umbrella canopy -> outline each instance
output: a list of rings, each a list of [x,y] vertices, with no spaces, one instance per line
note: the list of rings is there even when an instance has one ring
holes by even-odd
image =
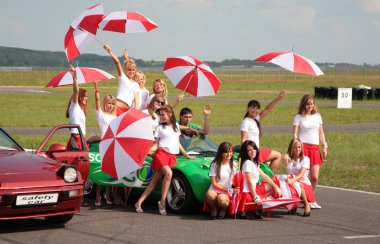
[[[88,8],[80,13],[75,20],[71,22],[69,29],[65,36],[64,42],[64,46],[68,62],[81,54],[85,49],[89,43],[93,39],[92,35],[96,35],[99,23],[104,16],[103,11],[103,4],[99,4]]]
[[[204,96],[211,96],[216,94],[221,84],[221,82],[213,72],[207,64],[193,57],[189,56],[181,56],[179,57],[171,57],[167,58],[163,71],[165,74],[171,81],[175,87],[184,91],[192,95],[197,97]]]
[[[287,198],[291,198],[296,200],[298,200],[294,202],[285,206],[289,210],[294,209],[298,204],[300,200],[301,194],[301,188],[298,182],[293,182],[295,183],[289,184],[287,183],[286,179],[290,178],[290,179],[294,177],[291,175],[287,176],[289,175],[281,174],[283,175],[276,175],[272,178],[275,183],[280,187],[282,193],[282,197]]]
[[[283,197],[281,198],[272,199],[272,198],[262,200],[263,205],[262,206],[262,211],[265,212],[270,211],[277,208],[283,207],[287,207],[287,206],[300,201],[299,199],[290,198],[286,198]],[[258,209],[258,207],[255,202],[248,202],[250,203],[246,203],[246,205],[256,205]]]
[[[108,73],[102,70],[94,68],[82,67],[77,67],[75,68],[77,75],[77,80],[78,84],[86,83],[91,82],[111,79],[115,77]],[[57,75],[49,81],[49,83],[44,87],[55,87],[68,85],[73,84],[73,79],[69,69],[67,70],[62,72]]]
[[[293,52],[273,52],[264,55],[254,60],[260,62],[269,62],[277,65],[292,72],[296,73],[307,74],[317,76],[323,75],[324,74],[316,64],[311,60],[304,57]]]
[[[158,27],[153,21],[143,15],[139,13],[127,11],[116,11],[118,12],[113,12],[104,17],[99,24],[99,28],[103,30],[108,31],[124,33],[148,32]]]
[[[102,164],[102,171],[110,175],[115,178],[120,179],[141,167],[150,148],[154,140],[150,116],[136,109],[131,109],[112,120],[99,146],[100,157]]]

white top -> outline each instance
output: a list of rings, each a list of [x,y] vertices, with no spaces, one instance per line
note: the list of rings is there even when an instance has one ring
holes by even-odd
[[[217,179],[217,183],[223,186],[224,188],[229,189],[232,187],[233,179],[233,177],[237,170],[237,165],[235,161],[234,164],[232,171],[229,164],[230,163],[228,163],[224,165],[222,163],[220,170],[220,179]],[[217,177],[216,167],[216,163],[212,163],[210,166],[209,174],[210,178],[212,176]],[[222,193],[227,193],[214,188],[213,187],[211,183],[210,189],[214,190],[215,192]]]
[[[98,124],[101,134],[101,138],[103,138],[108,128],[110,123],[116,116],[114,116],[111,114],[105,113],[101,110],[97,111],[96,112],[96,116]]]
[[[157,126],[156,131],[155,129],[154,136],[155,138],[159,138],[158,148],[159,148],[171,154],[178,154],[179,152],[179,137],[181,134],[178,123],[177,125],[176,123],[177,128],[177,132],[173,131],[172,125],[161,125]]]
[[[303,143],[315,145],[319,145],[319,126],[323,124],[321,116],[319,113],[315,113],[317,114],[301,116],[302,115],[298,114],[294,117],[293,125],[299,126],[298,127],[299,138]]]
[[[259,172],[258,167],[255,163],[250,160],[246,160],[243,165],[242,168],[242,172],[245,176],[246,171],[251,173],[251,179],[247,179],[247,177],[245,177],[244,182],[244,187],[243,192],[250,192],[248,185],[248,180],[251,180],[254,187],[258,183],[259,177],[260,176]]]
[[[244,131],[247,132],[247,140],[249,140],[254,141],[258,148],[259,148],[259,136],[260,132],[256,122],[255,120],[248,117],[246,117],[242,122],[240,129],[240,131]],[[260,117],[258,114],[256,117],[257,122],[258,121],[260,121]]]
[[[305,156],[304,156],[303,160],[300,163],[300,159],[295,160],[295,161],[290,159],[288,160],[288,164],[287,168],[288,170],[288,174],[296,176],[299,174],[302,168],[306,168],[305,174],[303,176],[299,181],[305,184],[310,185],[311,185],[311,183],[308,177],[310,168],[310,161],[309,157]]]
[[[139,92],[139,86],[136,82],[132,82],[123,72],[119,78],[118,88],[116,96],[117,99],[121,100],[127,104],[129,105],[127,106],[133,107],[133,99],[134,101],[135,94]]]
[[[149,113],[148,109],[145,109],[141,111],[144,112],[144,113],[149,115],[152,121],[152,125],[153,131],[154,132],[159,124],[160,120],[160,116],[156,114],[154,114],[155,118],[156,119],[152,119],[152,117]]]
[[[80,106],[79,103],[74,103],[71,99],[69,110],[69,124],[77,124],[79,125],[81,129],[83,134],[86,135],[86,118],[85,114],[83,110]],[[70,133],[79,134],[78,130],[75,128],[72,128]]]
[[[139,104],[138,108],[141,112],[142,111],[146,108],[147,101],[149,97],[149,92],[146,88],[140,89],[139,87]]]

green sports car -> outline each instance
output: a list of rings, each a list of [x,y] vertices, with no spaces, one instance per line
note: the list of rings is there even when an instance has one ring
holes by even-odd
[[[177,162],[173,169],[173,176],[167,198],[167,205],[170,210],[175,213],[186,213],[194,210],[194,207],[198,207],[203,203],[204,195],[210,185],[210,179],[208,175],[210,165],[216,154],[217,150],[217,146],[204,135],[194,136],[189,136],[181,135],[180,142],[189,155],[197,156],[194,160],[186,158],[181,155],[177,155]],[[132,188],[133,191],[141,191],[148,186],[154,173],[150,166],[152,160],[151,156],[147,156],[141,168],[134,172],[118,180],[101,171],[101,164],[99,150],[99,143],[95,143],[90,145],[89,155],[90,159],[90,167],[89,180],[87,184],[85,194],[90,194],[95,190],[94,184],[114,186],[124,186]],[[160,195],[161,185],[158,185],[151,197],[159,199]]]

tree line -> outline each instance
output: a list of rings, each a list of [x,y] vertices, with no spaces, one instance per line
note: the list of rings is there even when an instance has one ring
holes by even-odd
[[[57,67],[67,66],[67,61],[65,53],[61,51],[41,51],[19,48],[8,47],[0,46],[0,66],[9,67],[44,67],[48,66]],[[204,61],[209,65],[214,68],[234,66],[248,68],[255,66],[274,67],[276,66],[272,64],[254,62],[253,60],[231,59],[226,59],[220,62],[214,61]],[[77,61],[82,67],[102,67],[110,65],[110,61],[109,56],[104,56],[93,54],[83,54],[74,60],[73,64]],[[362,65],[346,63],[327,63],[316,63],[321,68],[327,68],[331,70],[337,69],[341,70],[348,69],[360,69],[364,68],[368,70],[375,69],[380,69],[380,65],[370,65],[365,63]],[[136,58],[135,61],[138,67],[163,67],[165,61],[156,61],[152,60],[148,61]]]

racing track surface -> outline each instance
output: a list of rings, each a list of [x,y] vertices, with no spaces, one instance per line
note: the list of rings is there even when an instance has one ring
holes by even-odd
[[[42,219],[0,222],[0,243],[76,243],[80,242],[85,243],[306,243],[380,243],[380,213],[379,208],[380,194],[378,194],[319,187],[317,194],[322,210],[312,210],[311,216],[307,218],[287,214],[286,210],[275,210],[270,213],[269,219],[257,220],[230,219],[220,220],[209,220],[208,216],[198,211],[189,215],[174,215],[162,216],[158,214],[156,202],[145,203],[143,207],[145,212],[141,214],[134,213],[133,200],[125,207],[107,207],[104,202],[101,208],[92,208],[92,202],[88,202],[86,207],[82,207],[81,213],[76,215],[66,226],[50,226]],[[302,208],[297,212],[303,212]]]

